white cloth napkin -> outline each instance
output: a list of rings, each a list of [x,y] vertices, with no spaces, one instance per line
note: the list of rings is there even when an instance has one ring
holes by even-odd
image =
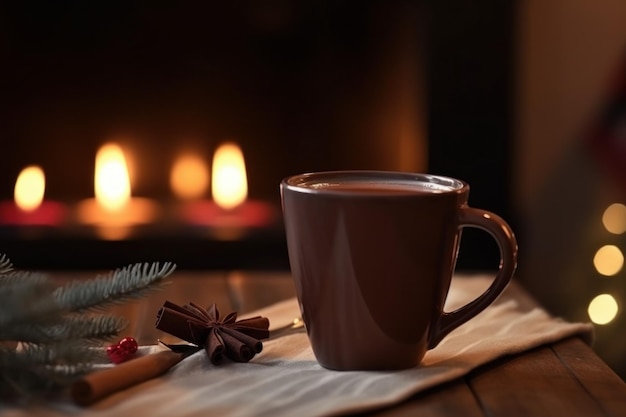
[[[592,325],[582,323],[569,323],[551,316],[533,302],[514,282],[492,306],[448,335],[437,347],[427,353],[420,367],[394,372],[340,372],[323,369],[316,361],[305,333],[301,332],[264,342],[264,350],[248,363],[227,363],[217,366],[211,365],[204,351],[199,351],[176,366],[166,375],[113,395],[88,408],[80,408],[68,402],[57,402],[45,407],[10,409],[0,407],[3,416],[47,415],[124,416],[222,416],[326,416],[349,412],[366,411],[398,402],[418,392],[464,375],[476,367],[503,356],[520,352],[574,335],[580,335],[589,341],[592,336]],[[447,312],[466,303],[482,292],[491,283],[492,277],[491,276],[455,277],[446,305]],[[273,329],[287,323],[300,314],[296,300],[291,299],[254,312],[269,318]]]

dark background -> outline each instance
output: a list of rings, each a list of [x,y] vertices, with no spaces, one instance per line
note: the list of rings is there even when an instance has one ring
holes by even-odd
[[[279,204],[278,183],[285,175],[314,170],[339,169],[397,169],[379,158],[375,148],[386,141],[382,127],[393,103],[383,101],[382,80],[394,71],[389,50],[403,40],[396,30],[398,20],[414,22],[415,50],[425,88],[423,113],[414,116],[426,120],[428,172],[462,178],[472,185],[470,204],[499,213],[516,227],[517,214],[511,204],[514,67],[515,1],[302,1],[275,0],[232,2],[11,2],[0,7],[0,51],[3,57],[0,69],[0,121],[1,131],[0,198],[11,199],[15,178],[23,166],[33,163],[42,165],[47,175],[47,197],[71,202],[93,195],[93,155],[106,138],[123,137],[145,160],[133,194],[168,199],[167,176],[173,152],[184,143],[210,156],[219,141],[235,139],[245,151],[251,196]],[[0,241],[0,249],[24,266],[64,268],[119,265],[133,250],[160,255],[160,251],[190,267],[238,267],[238,257],[216,263],[206,256],[198,258],[199,245],[221,245],[187,238],[183,232],[176,240],[153,238],[133,247],[133,242],[72,242],[57,236],[53,242],[6,238]],[[459,259],[460,268],[493,269],[497,263],[497,252],[491,238],[469,229]],[[262,235],[248,251],[275,245],[266,254],[279,260],[258,266],[286,266],[284,247],[279,231],[264,243]],[[82,251],[81,259],[72,263],[69,257],[55,256],[53,247]]]

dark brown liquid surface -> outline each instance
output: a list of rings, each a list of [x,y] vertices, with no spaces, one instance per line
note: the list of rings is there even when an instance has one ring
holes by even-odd
[[[346,181],[344,182],[320,183],[315,183],[301,184],[302,187],[318,191],[343,192],[365,194],[427,194],[448,192],[453,190],[452,188],[432,183],[414,182],[374,182]]]

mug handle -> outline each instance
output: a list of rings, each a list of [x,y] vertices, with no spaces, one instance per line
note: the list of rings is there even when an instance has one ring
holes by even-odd
[[[489,233],[496,241],[498,245],[501,259],[499,269],[493,282],[485,292],[469,303],[452,312],[443,312],[430,333],[428,349],[436,347],[443,338],[454,329],[474,317],[495,301],[510,282],[517,266],[517,254],[518,250],[516,238],[509,225],[499,216],[491,212],[466,206],[462,206],[459,216],[459,228],[468,227],[473,227],[481,229]]]

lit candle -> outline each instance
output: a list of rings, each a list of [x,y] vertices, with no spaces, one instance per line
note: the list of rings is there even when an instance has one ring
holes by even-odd
[[[170,186],[175,195],[183,201],[189,202],[201,199],[208,189],[209,185],[209,171],[203,159],[195,153],[188,152],[179,155],[175,162],[170,173]]]
[[[126,237],[134,226],[150,223],[157,217],[157,205],[151,200],[144,198],[132,197],[129,175],[124,154],[120,146],[114,143],[108,143],[101,147],[96,156],[94,186],[95,198],[81,201],[78,206],[78,217],[80,222],[95,227],[99,235],[106,239],[121,239]]]
[[[267,203],[248,199],[248,188],[245,162],[242,151],[236,144],[228,142],[218,147],[214,155],[212,168],[211,183],[213,201],[205,200],[197,200],[187,204],[183,208],[183,217],[191,224],[210,227],[218,237],[227,238],[238,238],[246,229],[264,227],[269,226],[274,220],[276,211]]]
[[[64,219],[66,212],[64,205],[58,202],[44,200],[45,190],[45,175],[43,170],[38,166],[28,166],[21,171],[16,181],[14,192],[14,202],[9,201],[0,203],[0,224],[16,226],[52,226],[59,225]]]

